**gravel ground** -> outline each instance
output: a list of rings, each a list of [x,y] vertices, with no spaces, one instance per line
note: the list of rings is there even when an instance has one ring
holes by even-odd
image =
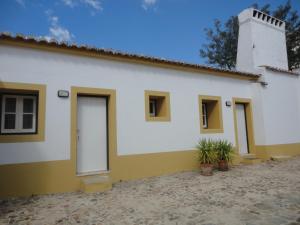
[[[228,172],[217,172],[211,177],[200,176],[198,172],[185,172],[169,175],[115,184],[112,190],[104,193],[89,194],[79,193],[71,193],[36,196],[29,198],[20,198],[0,201],[0,224],[16,224],[20,225],[27,224],[43,225],[62,224],[82,224],[86,225],[93,224],[102,225],[111,224],[115,225],[138,224],[151,224],[155,225],[164,224],[192,224],[219,225],[225,224],[232,225],[247,225],[254,224],[275,225],[279,224],[300,225],[300,157],[296,157],[289,160],[280,162],[268,162],[256,165],[234,167]]]

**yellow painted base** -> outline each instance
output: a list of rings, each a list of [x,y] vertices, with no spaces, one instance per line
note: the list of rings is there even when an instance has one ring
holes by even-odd
[[[12,196],[28,196],[34,194],[42,194],[78,191],[80,190],[82,177],[77,177],[75,169],[72,160],[64,160],[60,161],[56,161],[33,163],[6,165],[0,166],[0,198]],[[189,151],[180,151],[159,153],[121,156],[113,156],[113,162],[110,169],[110,176],[112,183],[118,182],[122,180],[129,180],[155,176],[183,171],[188,171],[198,169],[199,165],[197,159],[197,150],[191,150]],[[256,157],[262,159],[269,159],[273,155],[300,155],[300,143],[292,144],[269,146],[257,146],[255,153]],[[241,157],[237,156],[234,160],[234,164],[241,162]],[[98,187],[90,186],[87,191],[95,191]]]
[[[81,187],[81,181],[84,177],[77,177],[72,160],[63,160],[61,161],[53,161],[45,162],[4,165],[0,166],[0,198],[3,198],[11,196],[29,196],[35,194],[43,194],[79,191]],[[161,175],[182,171],[188,171],[198,168],[197,153],[194,149],[190,151],[185,151],[158,153],[137,155],[119,156],[114,157],[112,168],[110,168],[110,177],[113,183],[123,180],[128,180]],[[90,187],[91,191],[95,187]]]
[[[260,146],[256,146],[255,151],[255,153],[258,158],[265,159],[269,159],[273,156],[279,156],[277,155],[284,156],[293,156],[300,155],[300,143],[294,143],[292,144],[288,144],[274,145]]]

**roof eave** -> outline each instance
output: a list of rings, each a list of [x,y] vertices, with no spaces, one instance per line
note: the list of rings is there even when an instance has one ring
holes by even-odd
[[[251,80],[255,81],[259,79],[260,74],[255,74],[243,72],[227,70],[223,69],[215,68],[201,65],[169,60],[158,58],[125,53],[116,51],[101,49],[93,47],[85,46],[80,46],[73,44],[69,44],[64,42],[60,42],[52,41],[49,42],[44,39],[38,39],[31,37],[25,37],[21,35],[13,36],[4,33],[0,33],[0,44],[7,45],[22,47],[31,48],[48,51],[79,55],[83,56],[94,57],[111,60],[117,60],[117,61],[156,66],[165,68],[174,69],[192,72],[197,73],[205,73],[218,76],[230,77],[235,78],[242,79]]]

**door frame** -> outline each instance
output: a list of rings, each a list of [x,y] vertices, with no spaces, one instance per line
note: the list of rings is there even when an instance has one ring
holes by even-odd
[[[255,147],[254,130],[253,123],[252,104],[252,100],[247,98],[238,98],[234,97],[233,99],[232,97],[233,107],[234,121],[235,137],[236,147],[235,145],[236,151],[240,156],[238,137],[237,117],[236,108],[236,104],[244,104],[245,112],[246,126],[247,138],[248,146],[248,150],[249,154],[255,154]]]
[[[102,97],[106,98],[107,122],[107,172],[113,169],[113,162],[117,154],[116,153],[116,91],[112,89],[107,89],[84,87],[78,87],[72,86],[71,89],[71,145],[70,143],[71,149],[71,159],[73,170],[74,175],[77,176],[77,102],[78,96],[95,97]]]

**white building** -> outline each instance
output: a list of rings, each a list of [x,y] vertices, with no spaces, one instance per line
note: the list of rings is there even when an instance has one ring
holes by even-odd
[[[91,190],[99,188],[98,182],[109,186],[108,178],[113,182],[193,169],[198,167],[195,145],[200,138],[226,139],[233,143],[240,156],[236,161],[241,161],[250,155],[262,159],[268,159],[273,156],[300,154],[300,81],[297,73],[288,71],[284,22],[253,9],[246,9],[239,16],[240,28],[237,64],[238,71],[223,70],[210,67],[79,46],[74,46],[19,36],[0,34],[0,85],[1,105],[0,162],[0,196],[10,196],[72,191],[81,189]]]

